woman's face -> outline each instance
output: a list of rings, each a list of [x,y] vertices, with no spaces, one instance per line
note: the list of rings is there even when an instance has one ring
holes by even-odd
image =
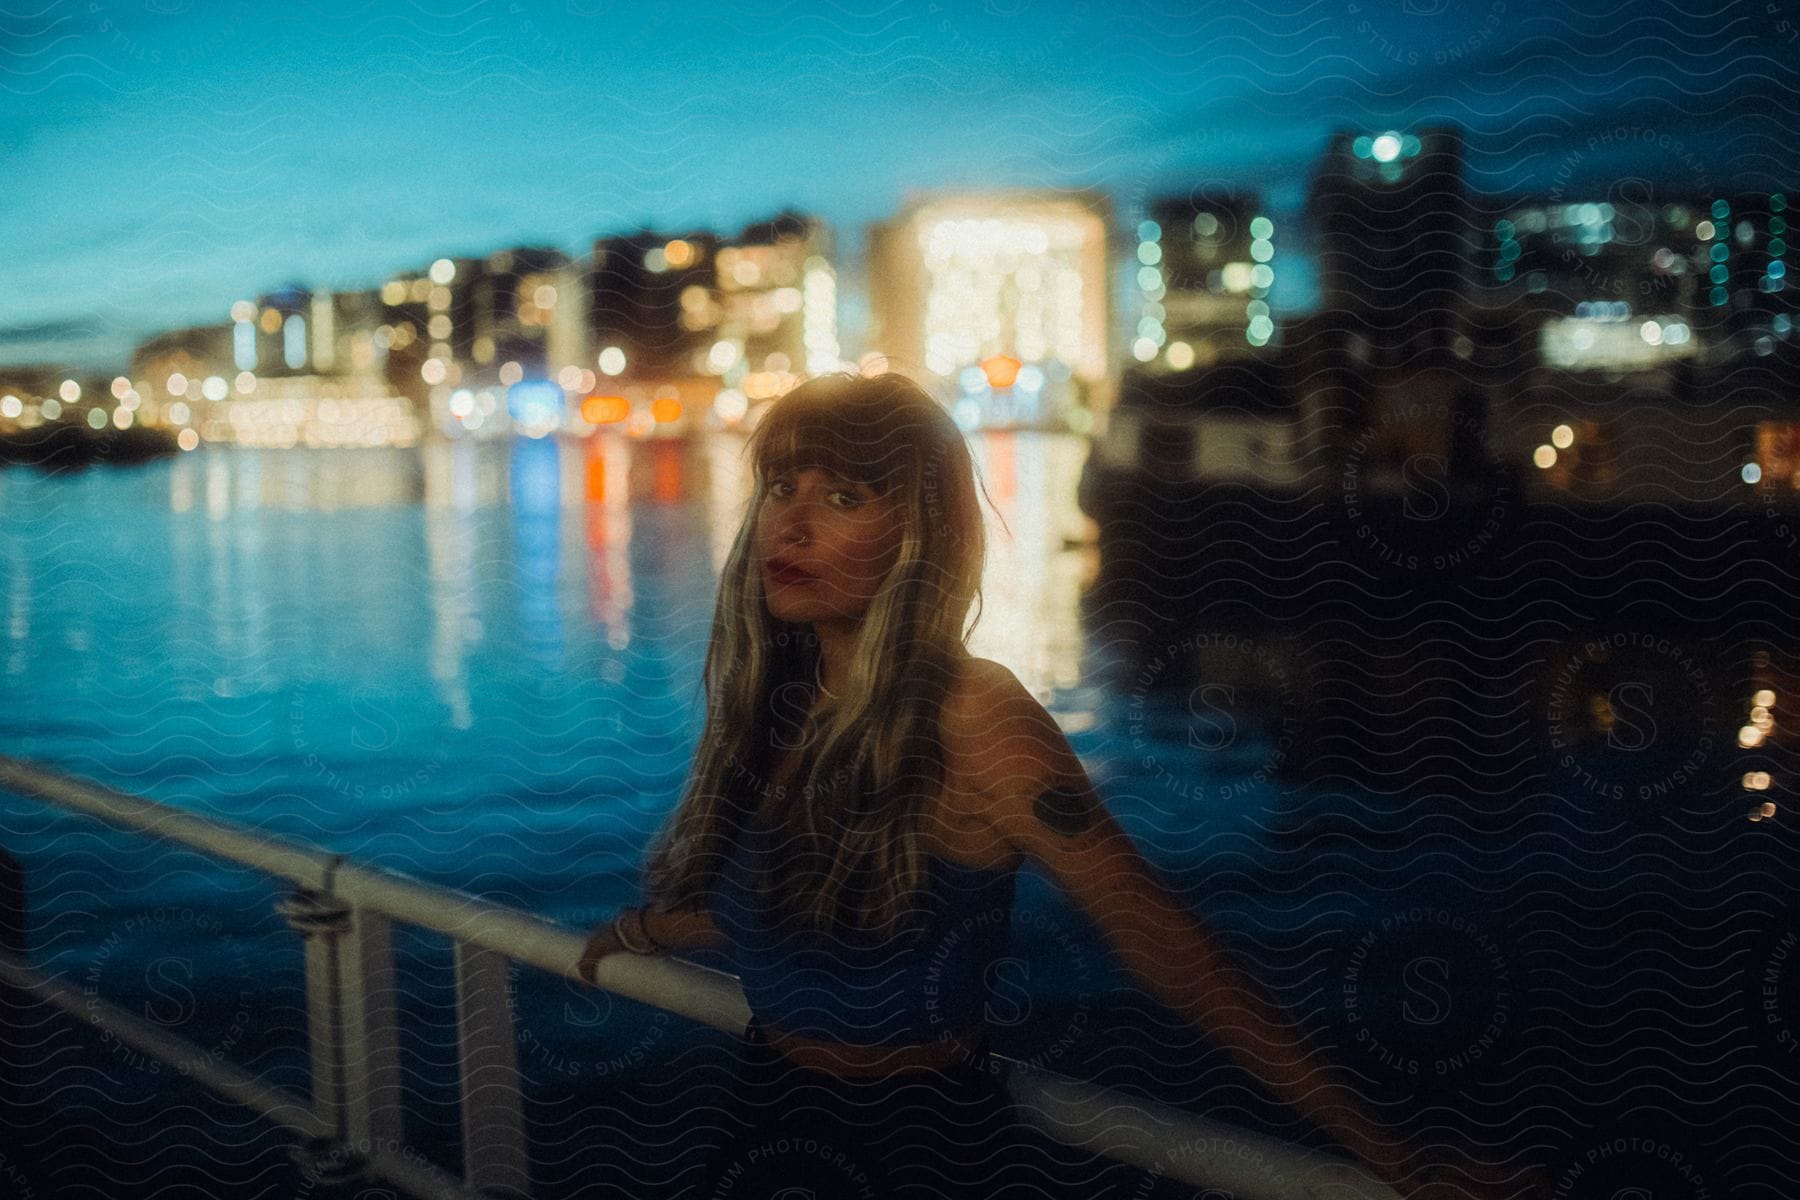
[[[901,522],[896,506],[865,484],[850,482],[816,466],[773,475],[756,516],[756,546],[770,612],[778,619],[798,623],[858,620],[863,616],[891,565],[900,540]]]

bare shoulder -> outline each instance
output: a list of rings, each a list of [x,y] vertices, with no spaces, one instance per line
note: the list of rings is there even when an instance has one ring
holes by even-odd
[[[972,656],[966,659],[946,705],[944,720],[946,740],[965,755],[983,783],[990,785],[1003,784],[1008,775],[1023,772],[1038,774],[1045,768],[1060,765],[1058,751],[1067,747],[1055,720],[1009,668],[993,660]]]
[[[1016,866],[1022,857],[1016,848],[1008,846],[994,827],[992,797],[997,784],[993,751],[996,715],[1019,707],[1022,700],[1036,704],[1010,669],[991,659],[969,656],[961,661],[940,717],[946,756],[946,779],[942,796],[941,823],[952,844],[945,852],[958,860],[984,866]]]
[[[945,709],[944,726],[948,757],[960,785],[962,805],[986,821],[992,819],[996,805],[1025,791],[1037,796],[1048,782],[1066,778],[1081,768],[1056,720],[1009,668],[990,659],[969,657]]]
[[[954,738],[960,749],[965,783],[958,801],[964,820],[994,859],[1017,863],[1027,859],[1037,864],[1095,920],[1121,923],[1133,913],[1169,906],[1154,871],[1107,808],[1056,719],[1007,668],[990,660],[970,659],[951,705],[958,731]]]
[[[1019,685],[1016,677],[1010,669],[995,660],[969,654],[960,663],[952,687],[949,704],[969,712],[997,696],[1009,685]]]

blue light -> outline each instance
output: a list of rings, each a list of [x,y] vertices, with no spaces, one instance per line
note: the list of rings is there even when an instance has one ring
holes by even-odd
[[[305,367],[307,359],[306,323],[302,316],[295,314],[287,317],[283,324],[284,346],[284,361],[290,369],[298,370]]]
[[[257,333],[255,325],[249,321],[239,321],[235,323],[233,334],[234,363],[240,371],[253,371],[258,365],[257,347],[256,343]]]
[[[510,461],[509,480],[512,504],[517,515],[554,516],[560,507],[561,486],[559,453],[554,442],[514,441]],[[547,550],[543,557],[553,569],[555,558],[555,525],[551,522],[547,547],[540,541],[537,548]]]
[[[558,384],[544,380],[519,381],[509,387],[507,395],[508,410],[516,427],[530,437],[540,437],[560,426],[564,413],[564,392]]]

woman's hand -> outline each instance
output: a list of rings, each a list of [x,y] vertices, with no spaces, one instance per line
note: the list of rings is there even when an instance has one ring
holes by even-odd
[[[578,974],[588,984],[598,986],[595,974],[597,965],[600,959],[612,954],[625,952],[624,948],[614,932],[612,920],[597,926],[587,941],[578,963]]]

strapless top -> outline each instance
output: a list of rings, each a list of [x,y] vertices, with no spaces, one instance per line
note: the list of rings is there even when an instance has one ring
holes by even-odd
[[[928,857],[924,908],[895,932],[841,937],[810,930],[775,933],[754,889],[758,872],[766,868],[773,831],[754,818],[746,824],[727,861],[714,902],[713,919],[724,936],[728,968],[739,976],[750,1011],[764,1024],[801,1037],[867,1045],[902,1045],[936,1041],[983,1019],[989,994],[989,969],[1007,947],[1017,870],[973,867],[936,856]]]

